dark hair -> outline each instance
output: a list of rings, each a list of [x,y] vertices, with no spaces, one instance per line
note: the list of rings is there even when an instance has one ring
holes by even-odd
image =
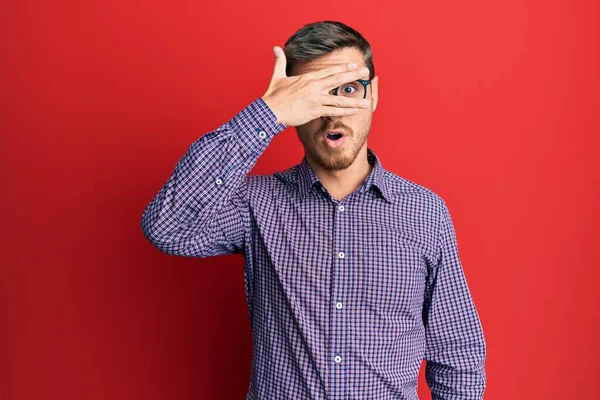
[[[327,20],[327,21],[316,22],[305,25],[293,34],[288,40],[285,45],[284,50],[287,62],[286,69],[286,75],[291,76],[294,68],[321,57],[336,50],[349,47],[358,49],[363,55],[366,66],[369,70],[369,79],[373,79],[375,75],[375,71],[373,63],[371,47],[367,40],[357,31],[350,27],[340,22]]]

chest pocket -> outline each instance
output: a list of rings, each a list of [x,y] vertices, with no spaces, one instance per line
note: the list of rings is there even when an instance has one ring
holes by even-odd
[[[421,251],[417,245],[390,228],[379,227],[374,231],[369,232],[363,243],[361,261],[358,267],[362,299],[368,309],[388,317],[400,317],[419,318],[422,310],[427,270],[426,264]]]

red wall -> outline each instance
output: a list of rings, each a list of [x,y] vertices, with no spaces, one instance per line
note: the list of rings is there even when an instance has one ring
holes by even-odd
[[[281,45],[304,23],[337,18],[360,30],[372,44],[380,95],[369,141],[387,169],[436,191],[446,200],[454,219],[465,272],[480,314],[488,345],[486,399],[600,399],[598,356],[600,334],[598,306],[600,146],[597,1],[527,0],[395,2],[258,2],[52,1],[29,0],[4,3],[0,15],[0,161],[2,226],[0,284],[0,397],[4,400],[31,399],[242,399],[246,393],[251,351],[241,256],[225,256],[207,260],[170,257],[157,251],[144,239],[140,226],[141,213],[193,140],[223,123],[266,90],[273,68],[272,46]],[[252,172],[271,173],[301,161],[303,149],[292,127],[272,142]],[[419,391],[422,399],[430,399],[422,367]]]

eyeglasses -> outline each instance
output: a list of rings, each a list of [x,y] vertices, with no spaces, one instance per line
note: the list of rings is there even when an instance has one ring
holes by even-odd
[[[360,98],[365,99],[367,92],[367,87],[371,82],[371,80],[366,80],[358,79],[358,80],[351,82],[345,84],[339,87],[332,89],[333,95],[337,96],[340,91],[342,96],[352,98]]]

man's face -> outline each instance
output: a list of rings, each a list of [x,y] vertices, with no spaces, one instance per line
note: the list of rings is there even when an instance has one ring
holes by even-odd
[[[328,170],[339,170],[347,168],[352,164],[363,147],[366,147],[366,141],[371,127],[372,115],[377,105],[377,84],[378,78],[374,77],[368,86],[366,98],[371,102],[370,107],[364,108],[358,108],[358,112],[352,115],[331,117],[326,116],[314,119],[302,125],[296,126],[297,134],[304,147],[307,158]],[[355,62],[359,68],[366,66],[362,53],[357,48],[344,48],[331,53],[296,68],[293,75],[298,75],[336,65],[346,65],[350,62]],[[340,129],[347,133],[343,143],[338,147],[333,148],[327,145],[323,137],[324,131]],[[368,79],[367,76],[360,79]]]

